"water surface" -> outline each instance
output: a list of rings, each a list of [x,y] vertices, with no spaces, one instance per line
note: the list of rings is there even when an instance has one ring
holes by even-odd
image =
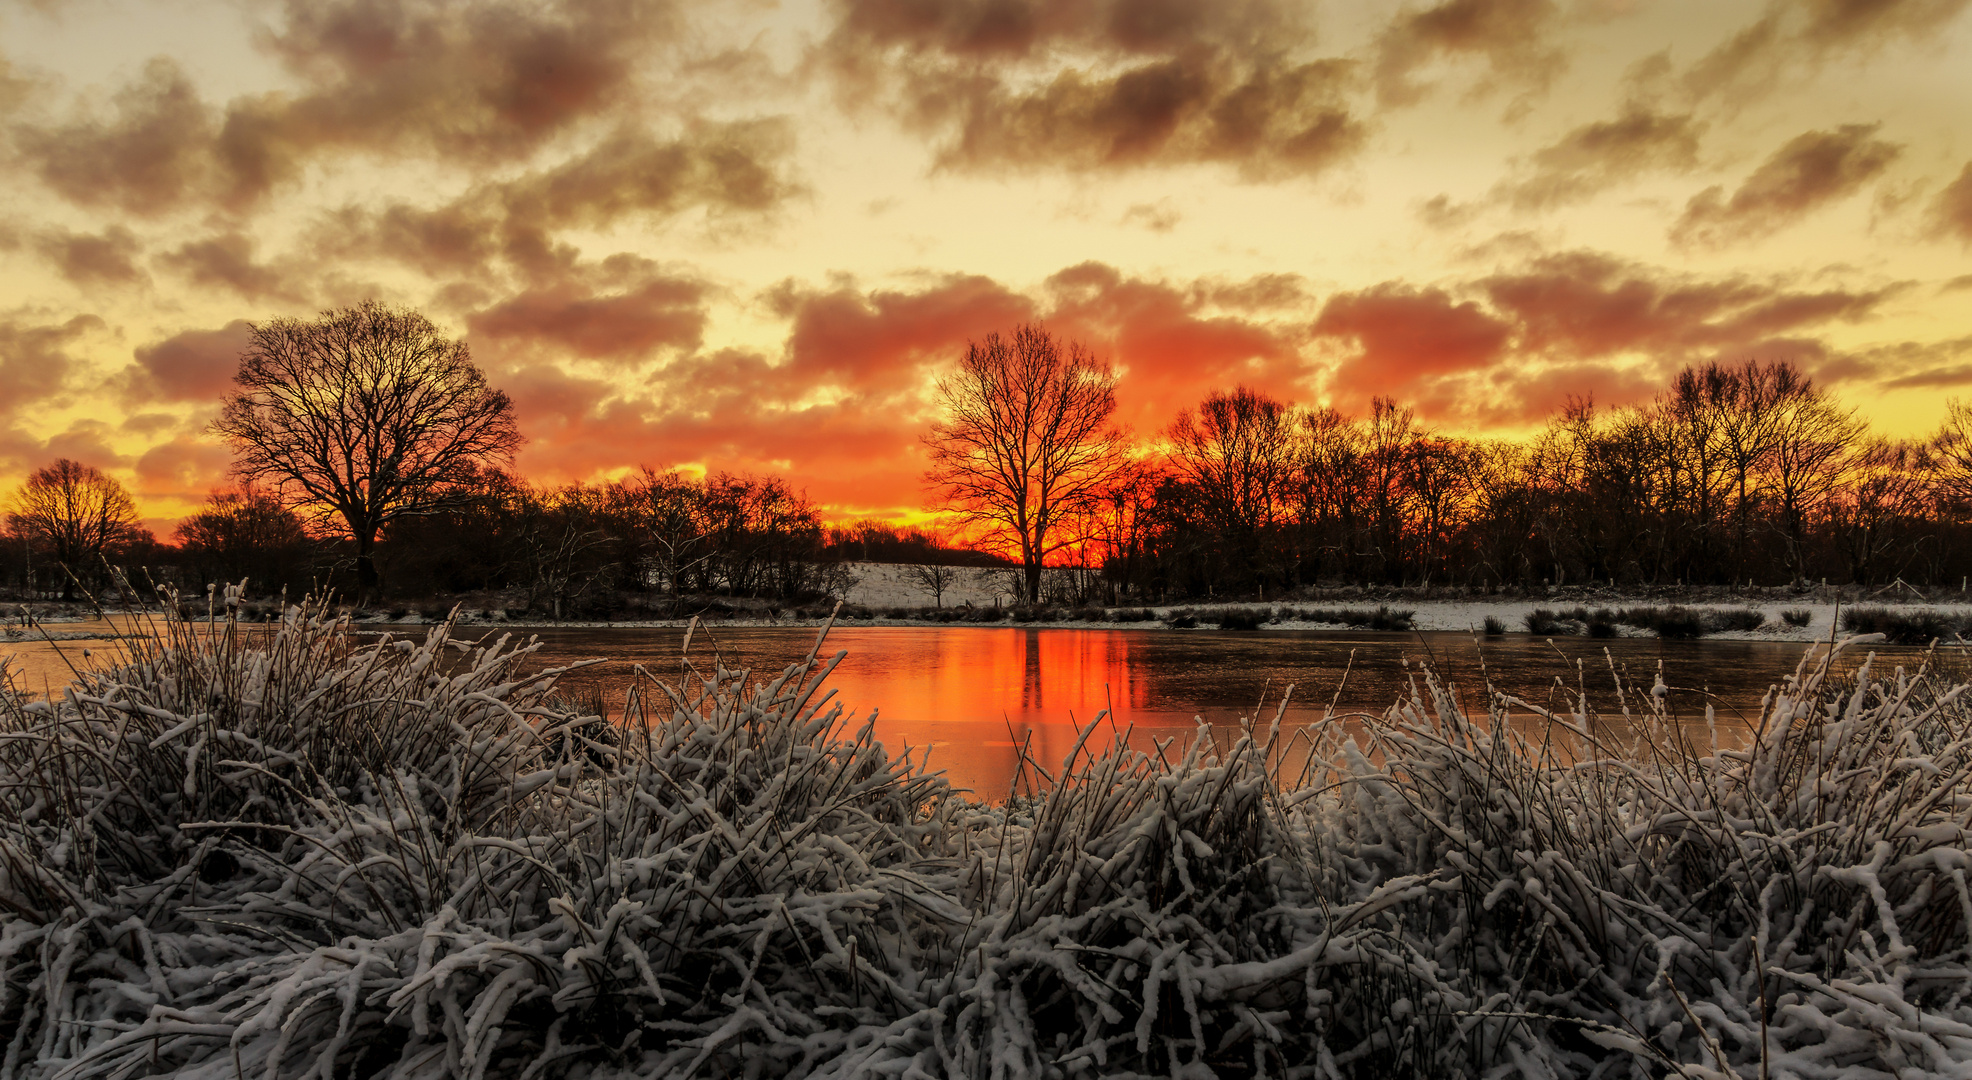
[[[986,627],[850,627],[831,630],[820,655],[848,654],[827,683],[858,720],[875,711],[877,736],[891,746],[931,746],[934,764],[982,795],[1003,795],[1013,779],[1017,744],[1029,744],[1037,758],[1052,765],[1069,753],[1079,724],[1108,709],[1120,729],[1134,729],[1135,739],[1192,739],[1199,719],[1231,732],[1242,718],[1272,719],[1291,685],[1284,720],[1290,727],[1318,722],[1326,710],[1379,713],[1406,694],[1428,664],[1448,681],[1469,711],[1484,710],[1487,684],[1531,702],[1560,709],[1584,690],[1601,712],[1618,713],[1617,676],[1646,691],[1661,669],[1677,714],[1701,722],[1709,702],[1728,733],[1757,715],[1763,694],[1793,671],[1805,652],[1799,643],[1504,637],[1476,640],[1468,634],[1273,630],[1252,632]],[[667,680],[679,676],[682,631],[674,629],[541,629],[537,665],[604,657],[604,663],[566,677],[562,686],[579,695],[599,694],[615,709],[642,670]],[[727,667],[750,667],[757,678],[771,678],[814,647],[815,630],[803,628],[730,628],[698,631],[691,654],[699,670],[709,670],[715,654]],[[1922,650],[1878,647],[1884,665],[1918,662]]]
[[[1291,728],[1315,723],[1331,705],[1340,713],[1380,712],[1401,697],[1428,664],[1448,680],[1468,710],[1484,709],[1486,684],[1539,704],[1560,707],[1584,690],[1603,713],[1617,713],[1617,674],[1646,690],[1661,669],[1679,715],[1700,720],[1709,702],[1729,729],[1757,714],[1761,695],[1795,669],[1805,650],[1800,644],[1745,641],[1504,637],[1476,640],[1469,634],[1270,630],[1253,632],[938,626],[934,627],[839,627],[831,631],[820,655],[848,654],[827,683],[857,723],[875,712],[877,734],[889,747],[930,747],[933,765],[983,796],[1002,797],[1013,782],[1019,744],[1052,765],[1068,754],[1078,727],[1104,710],[1144,748],[1165,737],[1189,743],[1201,719],[1223,734],[1236,731],[1241,718],[1271,719],[1291,684],[1284,720]],[[536,668],[599,658],[604,662],[563,677],[561,687],[578,700],[600,699],[618,716],[630,684],[652,676],[674,681],[681,673],[682,630],[675,628],[546,628],[512,632],[539,639],[529,665]],[[731,627],[697,631],[690,657],[702,672],[716,664],[749,668],[763,681],[803,658],[816,643],[813,627]],[[66,682],[69,665],[97,663],[117,652],[110,642],[0,643],[0,656],[13,651],[17,681],[33,694]],[[1878,647],[1882,668],[1919,662],[1921,649]]]

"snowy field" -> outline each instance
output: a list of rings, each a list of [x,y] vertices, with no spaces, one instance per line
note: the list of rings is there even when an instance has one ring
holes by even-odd
[[[1263,614],[1282,607],[1371,611],[1380,606],[1414,612],[1413,631],[1482,632],[1488,618],[1496,619],[1510,632],[1524,632],[1526,616],[1538,607],[1553,610],[1668,606],[1671,602],[1661,598],[1612,596],[1595,598],[1427,600],[1291,600],[1266,603],[1223,603],[1201,599],[1179,604],[1119,604],[1128,607],[1150,607],[1162,617],[1180,609],[1247,609]],[[1705,635],[1710,640],[1825,641],[1834,629],[1838,604],[1806,598],[1779,600],[1763,598],[1741,601],[1685,603],[1698,612],[1756,609],[1766,618],[1759,630],[1730,630]],[[909,566],[855,562],[849,566],[856,583],[846,592],[845,602],[868,607],[930,607],[934,595],[915,579]],[[955,580],[943,596],[943,607],[1008,605],[1016,594],[1017,573],[1003,569],[952,568]],[[1845,603],[1840,607],[1869,606],[1897,612],[1937,611],[1972,614],[1972,596],[1965,603],[1916,604],[1877,600]],[[1810,621],[1799,627],[1786,624],[1782,612],[1808,611]],[[1309,629],[1316,625],[1289,620],[1262,628]],[[1651,636],[1649,631],[1618,626],[1617,636]],[[1085,622],[1058,625],[1088,627]]]

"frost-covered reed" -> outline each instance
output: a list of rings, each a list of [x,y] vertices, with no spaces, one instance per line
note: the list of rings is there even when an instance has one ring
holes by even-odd
[[[1427,673],[1387,713],[1283,733],[1279,715],[1225,738],[1143,747],[1098,717],[1065,762],[1024,761],[1025,790],[997,805],[973,799],[847,720],[822,685],[840,653],[759,682],[719,667],[633,688],[624,718],[607,730],[551,696],[555,672],[522,675],[526,646],[428,638],[356,647],[342,624],[300,607],[266,631],[181,625],[47,702],[0,696],[0,1076],[32,1077],[631,1076],[1910,1076],[1972,1069],[1972,908],[1965,826],[1972,809],[1972,719],[1961,693],[1917,673],[1830,681],[1827,648],[1767,697],[1750,739],[1676,722],[1657,687],[1612,689],[1602,713],[1585,692],[1559,713],[1497,695],[1481,715]]]

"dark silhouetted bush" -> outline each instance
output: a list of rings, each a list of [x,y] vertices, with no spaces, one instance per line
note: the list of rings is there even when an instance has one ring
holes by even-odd
[[[1218,620],[1219,628],[1225,630],[1251,631],[1260,629],[1262,619],[1258,612],[1242,609],[1226,609],[1220,613]]]
[[[1931,609],[1892,609],[1880,607],[1858,607],[1843,611],[1842,628],[1852,633],[1882,633],[1892,643],[1918,645],[1961,637],[1972,631],[1972,612]]]

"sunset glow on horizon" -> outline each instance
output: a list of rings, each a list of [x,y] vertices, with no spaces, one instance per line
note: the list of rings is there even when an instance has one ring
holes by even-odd
[[[253,322],[378,299],[415,308],[466,340],[528,439],[516,467],[537,484],[615,478],[642,467],[781,474],[836,519],[920,520],[932,383],[976,338],[1036,319],[1118,365],[1119,420],[1150,437],[1208,392],[1240,385],[1354,414],[1391,396],[1436,430],[1469,435],[1525,435],[1573,396],[1615,406],[1650,399],[1684,364],[1791,360],[1886,435],[1928,432],[1953,396],[1972,396],[1972,0],[1462,0],[1402,6],[1251,0],[749,0],[733,3],[356,0],[0,0],[0,489],[59,456],[104,468],[128,485],[159,539],[225,480],[231,453],[208,432]]]

